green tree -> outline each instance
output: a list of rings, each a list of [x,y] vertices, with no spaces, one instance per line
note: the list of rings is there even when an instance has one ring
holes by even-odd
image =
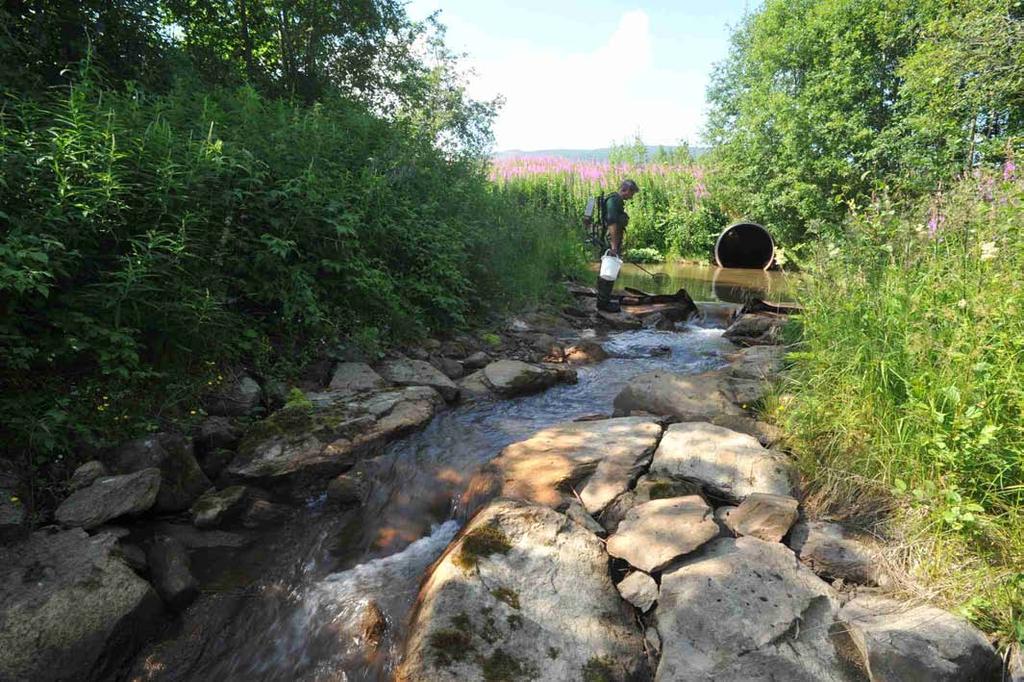
[[[947,0],[769,0],[759,12],[749,15],[735,33],[729,57],[717,67],[707,94],[711,107],[705,135],[714,147],[710,155],[713,192],[730,213],[764,221],[789,243],[820,232],[837,230],[850,202],[862,203],[881,190],[927,191],[939,181],[983,160],[997,161],[1024,129],[1024,68],[1024,25],[1020,0],[951,1]]]
[[[714,146],[710,158],[715,169],[715,195],[731,212],[764,221],[793,241],[802,238],[805,230],[817,223],[835,223],[844,212],[843,199],[870,193],[875,177],[892,167],[893,157],[878,145],[879,135],[888,129],[897,115],[900,61],[913,50],[920,19],[907,0],[863,0],[853,3],[840,0],[769,0],[761,12],[749,15],[734,35],[729,59],[717,67],[707,95],[711,105],[706,136]]]
[[[1008,146],[1019,144],[1024,133],[1024,3],[1019,0],[981,0],[977,2],[940,3],[933,16],[923,27],[923,37],[915,51],[901,64],[900,75],[904,82],[900,96],[906,116],[887,142],[900,148],[904,179],[917,191],[929,191],[936,180],[958,169],[967,169],[979,163],[1003,161]]]

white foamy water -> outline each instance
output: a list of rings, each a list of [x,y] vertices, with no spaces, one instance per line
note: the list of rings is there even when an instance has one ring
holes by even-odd
[[[438,558],[457,533],[459,525],[454,519],[432,527],[430,534],[415,541],[401,551],[386,557],[375,559],[341,572],[331,574],[294,595],[299,601],[289,618],[281,622],[262,661],[254,667],[254,672],[280,674],[286,670],[297,679],[325,680],[349,679],[342,671],[356,664],[366,665],[382,655],[387,665],[394,661],[398,639],[395,635],[405,625],[402,620],[415,599],[420,579],[430,564]],[[382,615],[386,624],[377,652],[365,638],[364,623]]]

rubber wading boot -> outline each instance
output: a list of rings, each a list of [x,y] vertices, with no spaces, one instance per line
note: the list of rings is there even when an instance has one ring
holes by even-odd
[[[597,309],[606,312],[620,312],[620,303],[616,300],[612,300],[611,295],[614,284],[614,280],[609,280],[599,277],[597,289]]]

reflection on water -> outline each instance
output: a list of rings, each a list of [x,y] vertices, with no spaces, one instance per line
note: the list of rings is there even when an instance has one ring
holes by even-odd
[[[753,269],[720,268],[708,265],[685,263],[645,264],[641,267],[658,276],[652,277],[635,264],[625,263],[622,268],[616,283],[616,288],[630,287],[657,294],[671,294],[684,287],[695,301],[718,301],[736,303],[743,303],[754,297],[775,302],[787,302],[793,300],[790,277],[781,271],[765,271]],[[595,264],[591,267],[596,274],[599,265]]]

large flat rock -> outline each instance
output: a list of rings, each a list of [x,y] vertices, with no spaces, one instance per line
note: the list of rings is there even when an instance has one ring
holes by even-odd
[[[340,362],[334,368],[328,387],[330,391],[335,391],[349,395],[385,388],[386,381],[366,363],[358,362]]]
[[[770,542],[780,542],[798,518],[798,501],[792,497],[756,492],[750,494],[728,517],[725,525],[737,534],[751,536]]]
[[[467,501],[471,507],[496,496],[522,499],[557,508],[576,498],[572,491],[576,490],[588,514],[597,514],[619,495],[627,491],[631,483],[638,477],[657,444],[662,428],[654,418],[632,417],[594,421],[565,423],[539,431],[529,439],[508,446],[471,480],[467,493]]]
[[[839,606],[831,588],[796,560],[792,552],[783,545],[747,537],[736,539],[722,538],[711,541],[702,550],[663,574],[655,617],[663,648],[655,680],[788,681],[822,682],[856,679],[838,654],[829,633]]]
[[[543,681],[643,679],[647,669],[641,635],[628,604],[621,599],[608,573],[608,559],[600,539],[563,515],[548,508],[519,501],[497,500],[482,510],[452,544],[424,582],[410,629],[404,658],[396,673],[397,681],[458,681],[534,679]]]
[[[117,555],[114,536],[104,533],[90,537],[81,528],[54,533],[36,532],[23,542],[0,548],[0,679],[34,681],[112,679],[119,664],[131,655],[157,624],[162,609],[159,598],[147,582],[137,576]]]
[[[734,402],[728,372],[712,371],[694,375],[678,374],[662,371],[655,371],[637,375],[620,392],[613,401],[616,414],[628,414],[634,411],[641,411],[657,415],[666,415],[682,421],[709,421],[722,416],[742,416],[745,412]]]
[[[719,528],[713,517],[712,510],[702,498],[696,495],[653,500],[632,508],[607,542],[607,551],[612,556],[624,559],[633,566],[648,573],[662,570],[673,561],[693,551],[719,534]]]
[[[981,632],[953,614],[927,605],[909,606],[904,602],[877,596],[866,595],[857,597],[845,605],[839,615],[842,633],[853,646],[843,649],[868,675],[872,682],[987,682],[998,678],[1001,662],[994,649]]]
[[[400,359],[383,363],[378,368],[379,375],[389,382],[402,386],[426,386],[435,390],[447,401],[455,401],[459,396],[459,387],[439,370],[426,361],[410,359]]]
[[[251,427],[239,447],[239,454],[223,473],[230,482],[278,488],[295,489],[334,477],[349,469],[360,459],[377,453],[386,444],[426,425],[443,404],[441,396],[430,387],[417,386],[369,394],[351,399],[341,398],[315,409],[299,407],[286,408]]]
[[[516,360],[498,360],[487,365],[482,371],[482,377],[486,385],[498,395],[505,398],[531,394],[541,391],[555,384],[558,379],[557,373],[539,366]]]
[[[97,479],[89,486],[76,491],[59,506],[55,514],[56,518],[63,526],[70,527],[95,528],[109,521],[120,517],[140,514],[150,509],[155,503],[161,484],[161,471],[156,468],[147,468],[134,473],[117,476],[104,476]]]
[[[785,458],[765,448],[753,437],[705,422],[686,422],[671,425],[666,431],[652,460],[651,473],[698,481],[705,488],[716,495],[735,500],[742,500],[752,493],[766,493],[789,496],[792,491],[790,468]]]

